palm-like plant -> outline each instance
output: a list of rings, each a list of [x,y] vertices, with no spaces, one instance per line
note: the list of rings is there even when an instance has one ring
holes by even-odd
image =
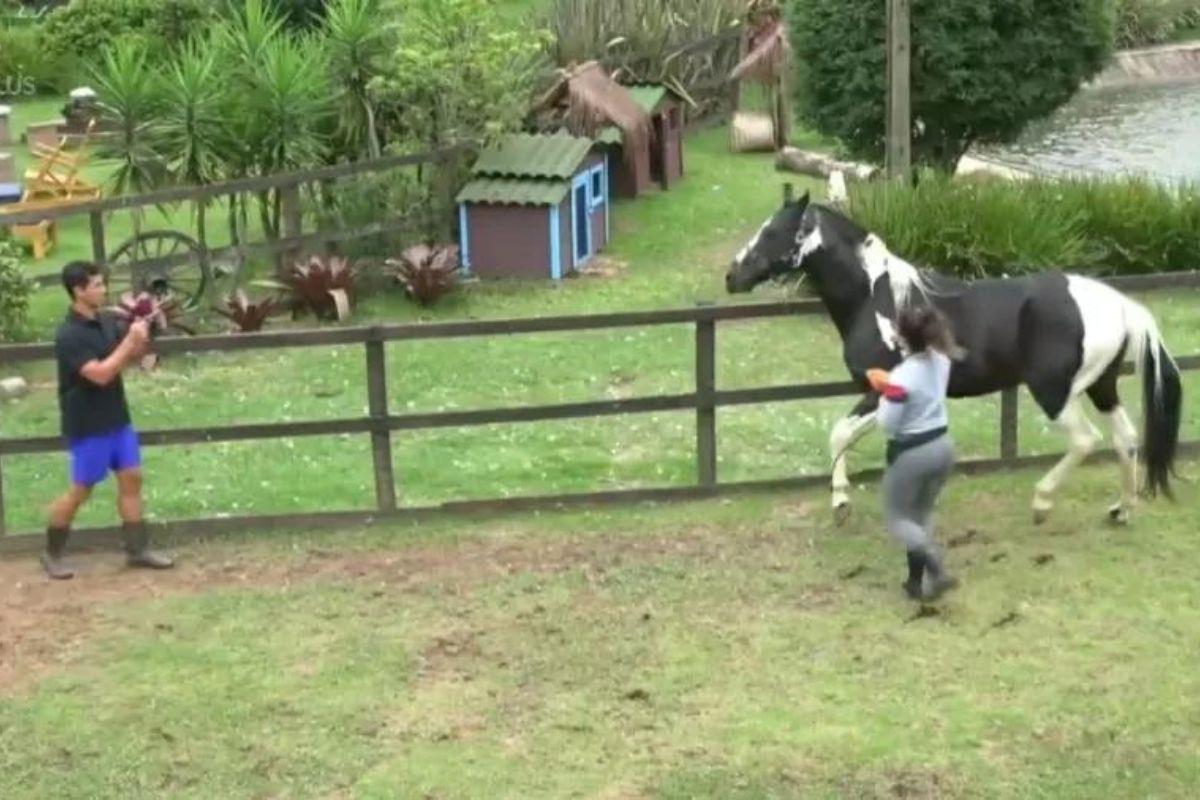
[[[228,89],[218,68],[215,51],[200,43],[188,43],[163,74],[161,120],[156,138],[166,161],[166,170],[175,184],[194,186],[206,185],[221,180],[224,175],[224,165],[231,148],[231,138],[224,113]],[[195,204],[196,226],[199,241],[205,246],[207,241],[206,218],[207,200],[197,200]]]
[[[327,7],[324,25],[324,40],[328,53],[331,82],[338,107],[338,134],[345,152],[356,154],[366,152],[371,159],[379,158],[382,151],[378,129],[376,107],[369,90],[370,81],[383,71],[385,62],[393,47],[390,28],[379,23],[380,8],[378,0],[335,0]]]
[[[102,58],[91,70],[91,79],[96,87],[100,124],[112,132],[98,147],[98,156],[117,162],[108,182],[109,191],[115,194],[150,191],[161,186],[165,178],[165,168],[156,146],[156,138],[159,134],[159,121],[161,94],[156,72],[150,67],[145,47],[136,39],[120,39],[103,53]],[[134,235],[140,231],[141,215],[138,210],[133,210]]]

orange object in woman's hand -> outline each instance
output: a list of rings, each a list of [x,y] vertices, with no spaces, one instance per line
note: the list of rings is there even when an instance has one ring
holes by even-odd
[[[889,372],[881,369],[873,368],[866,371],[866,378],[873,389],[877,392],[882,393],[887,386],[890,376]]]

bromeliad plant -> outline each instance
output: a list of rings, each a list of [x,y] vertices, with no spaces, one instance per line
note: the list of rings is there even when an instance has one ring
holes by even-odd
[[[439,245],[431,246],[422,244],[406,248],[397,259],[388,259],[385,263],[398,283],[403,286],[407,295],[423,306],[428,306],[457,287],[460,272],[459,261],[459,249],[457,245]]]
[[[279,302],[274,297],[267,297],[257,301],[251,301],[241,289],[227,299],[225,308],[216,311],[231,321],[233,331],[244,333],[261,331],[270,315],[279,308]]]
[[[284,283],[292,291],[293,317],[307,311],[312,313],[319,319],[342,321],[349,317],[354,300],[354,291],[357,272],[344,257],[332,256],[324,257],[313,255],[305,262],[295,263],[285,277]]]

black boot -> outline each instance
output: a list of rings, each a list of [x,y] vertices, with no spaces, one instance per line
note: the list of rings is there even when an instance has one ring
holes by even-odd
[[[57,580],[71,579],[74,575],[74,571],[62,561],[65,551],[70,532],[69,528],[57,528],[52,526],[47,528],[47,545],[46,550],[41,557],[41,562],[48,577]]]
[[[941,557],[931,547],[929,552],[926,556],[926,568],[929,574],[930,582],[928,590],[924,592],[923,599],[928,600],[936,600],[946,592],[957,588],[958,584],[957,579],[950,576],[946,573]]]
[[[908,579],[902,585],[907,595],[912,599],[921,599],[923,582],[926,565],[926,556],[922,551],[909,549],[907,553],[907,559],[909,571]]]
[[[149,530],[144,521],[136,523],[125,523],[123,527],[123,538],[129,566],[156,569],[167,569],[174,566],[173,560],[166,556],[154,552],[148,549],[149,539]]]

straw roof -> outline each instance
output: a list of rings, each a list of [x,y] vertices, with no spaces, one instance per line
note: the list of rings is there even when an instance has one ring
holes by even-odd
[[[551,108],[561,111],[567,129],[573,134],[594,138],[606,127],[614,125],[622,132],[626,157],[648,145],[653,135],[650,115],[632,96],[626,89],[605,72],[598,62],[590,61],[575,67],[559,70],[559,77],[553,86],[536,105],[536,109]]]

